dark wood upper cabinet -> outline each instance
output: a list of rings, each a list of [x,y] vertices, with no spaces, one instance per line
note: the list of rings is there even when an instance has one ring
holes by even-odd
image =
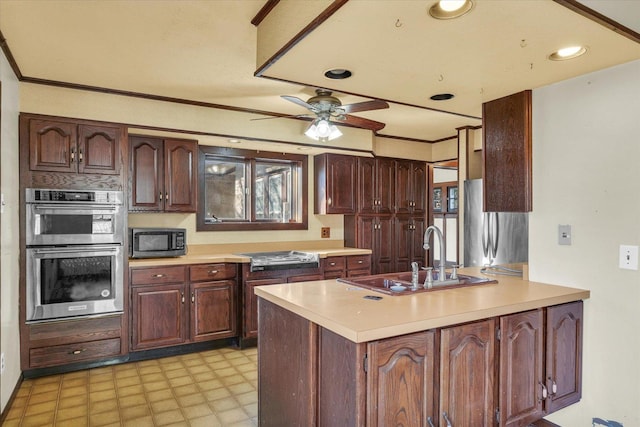
[[[356,199],[357,159],[352,156],[333,154],[323,154],[314,156],[315,196],[314,214],[356,214]]]
[[[395,164],[393,159],[389,158],[370,158],[360,157],[358,160],[358,168],[359,180],[358,178],[359,192],[358,206],[360,214],[371,214],[375,213],[386,214],[392,213],[395,200],[394,193],[395,187]]]
[[[197,142],[189,140],[164,139],[140,136],[130,136],[129,141],[130,173],[129,178],[129,209],[133,211],[176,212],[195,212],[197,204]]]
[[[70,173],[119,175],[122,161],[120,147],[123,137],[122,127],[116,125],[110,126],[106,124],[94,125],[82,124],[72,121],[49,119],[30,119],[29,124],[29,167],[31,171],[61,172]]]
[[[426,203],[427,173],[426,164],[423,162],[404,160],[397,160],[395,170],[395,212],[399,214],[420,214],[425,212]]]
[[[484,211],[497,212],[527,212],[532,210],[532,94],[530,89],[522,92],[488,102],[483,104],[483,159]]]

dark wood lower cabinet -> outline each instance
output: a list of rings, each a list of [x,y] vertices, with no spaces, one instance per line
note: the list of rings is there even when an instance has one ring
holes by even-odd
[[[440,382],[440,425],[446,426],[450,423],[454,426],[493,426],[495,407],[494,401],[495,353],[495,319],[488,319],[483,321],[441,329]]]
[[[564,405],[580,399],[582,305],[581,301],[448,327],[363,343],[355,343],[263,299],[258,297],[260,322],[259,359],[259,426],[401,426],[527,426]],[[543,341],[547,340],[545,356]]]
[[[184,284],[162,284],[158,285],[132,288],[132,344],[131,349],[135,351],[153,348],[182,344],[186,342],[186,311],[184,289]]]

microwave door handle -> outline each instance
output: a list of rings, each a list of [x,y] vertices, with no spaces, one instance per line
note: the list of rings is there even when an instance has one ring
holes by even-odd
[[[54,210],[93,211],[107,212],[111,213],[115,213],[117,209],[115,206],[107,205],[49,205],[34,205],[33,209],[37,211],[46,210]]]

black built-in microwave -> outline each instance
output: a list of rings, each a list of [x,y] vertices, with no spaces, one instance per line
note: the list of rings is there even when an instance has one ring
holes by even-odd
[[[185,255],[187,246],[186,237],[186,229],[180,228],[129,228],[129,258],[146,258],[175,257]]]

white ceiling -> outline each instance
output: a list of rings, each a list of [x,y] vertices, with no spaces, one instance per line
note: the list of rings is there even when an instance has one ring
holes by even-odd
[[[391,101],[389,109],[353,114],[387,123],[378,134],[432,141],[456,135],[456,127],[480,125],[482,102],[525,89],[531,89],[593,71],[640,58],[640,45],[550,0],[477,0],[474,9],[459,20],[435,21],[426,13],[433,0],[351,0],[267,70],[264,75],[299,83],[295,84],[255,77],[257,29],[249,22],[264,5],[265,0],[139,1],[0,0],[0,29],[20,71],[27,80],[40,79],[223,105],[281,114],[305,114],[304,108],[284,100],[279,95],[294,95],[306,100],[317,86],[333,89],[345,104],[375,98]],[[586,0],[581,2],[640,33],[640,0]],[[565,44],[584,43],[590,48],[586,55],[573,61],[551,62],[545,56]],[[328,80],[321,75],[326,69],[339,67],[353,70],[353,78],[340,81]],[[437,103],[429,100],[430,94],[449,92],[457,95],[453,100]]]

